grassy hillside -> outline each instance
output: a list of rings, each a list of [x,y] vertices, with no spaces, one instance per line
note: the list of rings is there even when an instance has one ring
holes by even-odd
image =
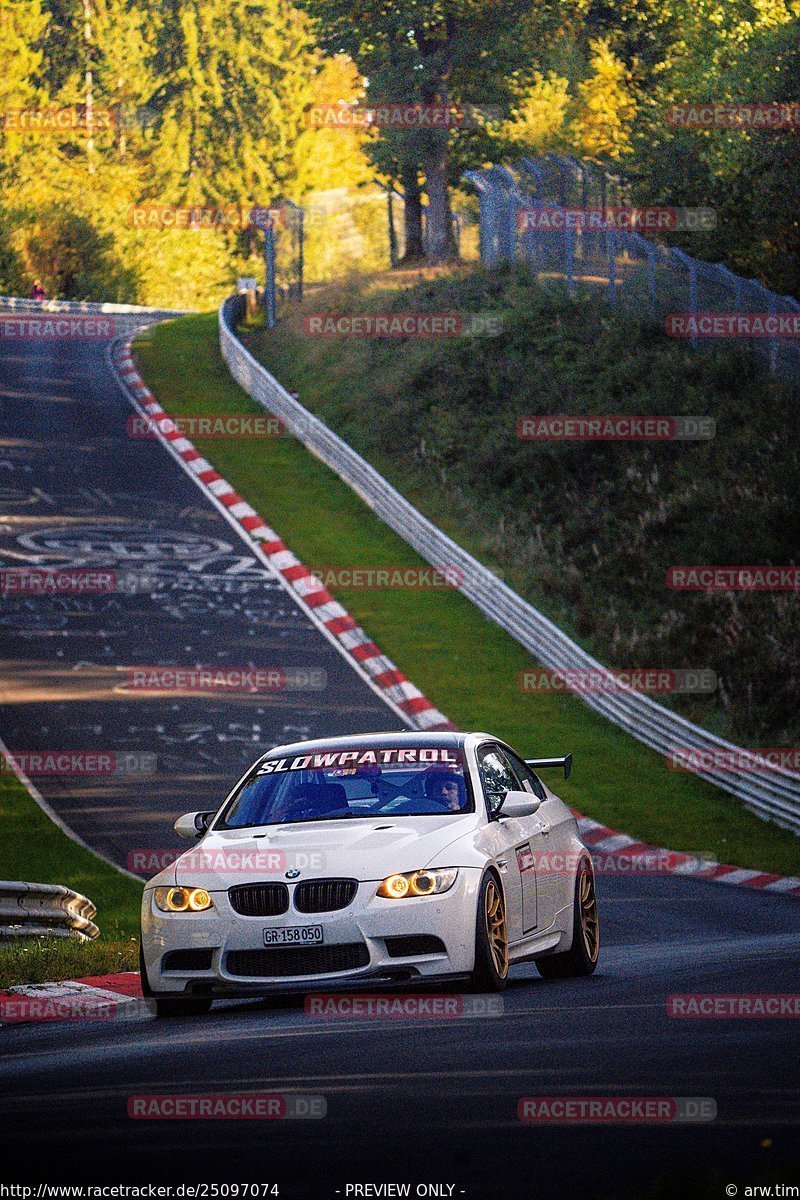
[[[503,322],[500,336],[469,338],[359,338],[307,336],[297,311],[271,333],[251,332],[249,346],[277,377],[362,453],[427,514],[611,667],[710,668],[720,677],[719,689],[711,699],[674,699],[681,712],[746,745],[797,745],[800,704],[800,611],[795,593],[707,594],[672,591],[664,583],[670,565],[786,564],[796,560],[800,538],[800,442],[788,432],[797,425],[796,406],[779,383],[757,372],[752,357],[741,348],[711,354],[695,350],[629,318],[615,318],[606,305],[587,297],[574,303],[535,284],[526,271],[509,268],[491,272],[472,270],[425,279],[412,286],[385,276],[315,293],[304,312],[495,312]],[[558,414],[711,415],[717,424],[714,440],[687,442],[531,442],[516,437],[517,420],[525,415]]]

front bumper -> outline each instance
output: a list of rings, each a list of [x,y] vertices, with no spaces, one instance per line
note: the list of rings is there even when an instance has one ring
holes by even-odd
[[[287,912],[279,916],[243,916],[233,909],[226,890],[211,892],[215,907],[203,913],[163,913],[154,906],[152,889],[145,890],[142,909],[142,946],[149,984],[154,993],[178,995],[187,992],[217,996],[254,995],[326,984],[416,977],[422,979],[468,974],[474,968],[475,924],[481,873],[477,868],[460,868],[454,887],[441,895],[391,900],[375,896],[379,880],[360,883],[354,900],[344,909],[325,913],[303,913],[293,908],[294,885],[289,885],[290,903]],[[264,930],[303,925],[322,925],[325,947],[359,947],[352,955],[364,963],[352,969],[308,971],[308,955],[298,973],[287,973],[285,954],[280,974],[260,974],[271,967],[268,956],[290,947],[264,947]],[[400,937],[436,937],[445,948],[435,953],[390,954],[385,939]],[[204,970],[165,970],[164,959],[171,951],[210,950],[210,966]],[[242,974],[242,965],[253,961],[235,952],[258,952],[259,974]],[[343,949],[334,956],[352,957]]]

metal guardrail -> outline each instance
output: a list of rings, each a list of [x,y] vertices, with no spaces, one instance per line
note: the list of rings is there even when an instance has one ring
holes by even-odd
[[[84,896],[64,886],[23,882],[0,882],[0,940],[23,937],[45,936],[90,940],[98,936],[99,930],[92,920],[96,913],[95,905]]]
[[[75,312],[140,315],[156,315],[175,316],[186,315],[194,310],[181,310],[101,302],[57,300],[52,299],[38,300],[8,296],[0,296],[0,309],[7,309],[38,312]]]
[[[460,590],[487,617],[511,635],[544,666],[552,670],[607,670],[552,622],[430,522],[353,449],[299,403],[241,344],[234,331],[243,306],[241,297],[231,297],[219,309],[220,348],[232,376],[254,400],[283,421],[292,434],[355,490],[380,518],[433,566],[460,571]],[[739,754],[741,748],[700,728],[644,694],[622,686],[613,692],[580,694],[585,703],[644,744],[665,757],[678,748],[714,754]],[[800,775],[778,767],[760,775],[745,769],[700,769],[696,774],[737,797],[760,816],[800,834]]]

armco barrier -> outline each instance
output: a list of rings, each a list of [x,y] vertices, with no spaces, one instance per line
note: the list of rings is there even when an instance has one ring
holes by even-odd
[[[43,935],[88,940],[97,937],[99,930],[92,920],[96,913],[96,908],[86,897],[63,886],[25,882],[0,882],[0,940]]]
[[[0,310],[5,309],[39,312],[74,312],[101,313],[138,316],[161,316],[165,317],[185,315],[189,310],[178,310],[104,302],[56,300],[34,300],[27,298],[0,296]]]
[[[483,614],[510,634],[544,666],[552,670],[604,670],[600,663],[581,648],[547,618],[427,520],[365,460],[289,394],[237,339],[234,330],[242,310],[242,297],[231,297],[219,309],[220,347],[232,376],[254,400],[283,421],[291,433],[354,489],[378,516],[434,567],[458,568],[462,576],[461,591]],[[625,689],[610,693],[580,694],[585,703],[663,756],[678,747],[709,752],[736,753],[740,748],[698,727],[641,692]],[[738,768],[698,770],[700,776],[736,796],[759,815],[800,834],[800,775],[778,767],[762,774]]]

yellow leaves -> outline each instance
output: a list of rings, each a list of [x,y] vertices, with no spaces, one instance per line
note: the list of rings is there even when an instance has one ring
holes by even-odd
[[[520,92],[518,104],[512,109],[511,119],[503,127],[502,133],[511,140],[537,153],[544,153],[560,147],[565,140],[567,117],[570,101],[568,80],[552,72],[546,76],[537,71],[534,75],[532,84]]]
[[[584,155],[617,158],[631,149],[630,128],[636,112],[636,105],[630,73],[624,64],[613,54],[607,41],[602,39],[591,42],[590,76],[578,85],[577,112],[569,127],[573,141]]]

